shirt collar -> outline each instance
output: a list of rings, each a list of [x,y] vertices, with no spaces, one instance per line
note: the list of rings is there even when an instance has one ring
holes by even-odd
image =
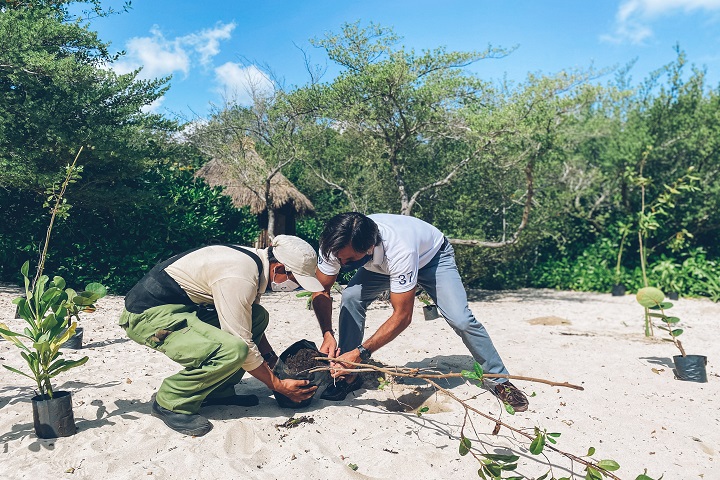
[[[384,245],[382,241],[374,247],[372,261],[373,265],[380,265],[384,262],[385,254]]]

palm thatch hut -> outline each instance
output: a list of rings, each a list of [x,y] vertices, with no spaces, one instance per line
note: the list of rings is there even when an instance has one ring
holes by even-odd
[[[314,207],[310,200],[295,187],[280,171],[271,178],[269,195],[266,195],[266,184],[267,177],[262,175],[248,175],[219,158],[213,158],[194,174],[196,178],[201,177],[211,186],[218,186],[223,187],[223,194],[229,196],[236,208],[249,207],[251,212],[258,216],[258,223],[262,231],[256,243],[257,248],[264,248],[269,245],[268,230],[272,231],[273,235],[285,234],[292,235],[296,234],[296,217],[314,213]],[[254,149],[246,147],[244,153],[244,164],[249,165],[267,165]],[[266,197],[270,198],[271,202],[269,213]],[[274,222],[270,230],[270,221]]]

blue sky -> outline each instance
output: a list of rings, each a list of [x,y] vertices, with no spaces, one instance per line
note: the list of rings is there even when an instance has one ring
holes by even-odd
[[[173,75],[169,92],[152,109],[159,113],[188,118],[207,115],[211,104],[220,105],[229,97],[243,103],[247,97],[244,85],[249,79],[263,84],[268,67],[288,85],[301,85],[308,80],[301,48],[307,52],[314,63],[326,64],[323,52],[310,46],[309,39],[340,30],[343,23],[358,21],[392,27],[403,39],[401,44],[419,50],[444,46],[451,50],[483,50],[489,45],[504,47],[517,46],[517,50],[506,58],[482,60],[470,68],[485,80],[499,80],[505,75],[511,80],[522,81],[529,72],[548,74],[571,68],[622,66],[637,58],[631,73],[635,82],[675,58],[673,47],[677,42],[686,52],[689,62],[707,69],[709,85],[716,86],[720,83],[720,0],[415,0],[353,1],[207,0],[203,2],[180,0],[134,0],[130,12],[91,21],[91,28],[99,32],[101,40],[112,42],[112,50],[124,50],[128,53],[112,67],[121,73],[142,66],[144,77]],[[121,1],[105,1],[105,6],[119,6]]]

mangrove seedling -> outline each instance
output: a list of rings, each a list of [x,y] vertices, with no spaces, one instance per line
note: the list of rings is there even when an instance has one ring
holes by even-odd
[[[645,308],[645,324],[652,328],[651,318],[656,318],[663,322],[663,325],[659,325],[658,328],[667,331],[670,337],[667,341],[672,341],[679,350],[682,356],[686,356],[683,346],[677,337],[683,333],[683,330],[676,327],[680,320],[678,317],[666,315],[666,310],[672,308],[674,304],[665,301],[665,295],[660,289],[653,287],[644,287],[639,290],[636,295],[637,302]]]

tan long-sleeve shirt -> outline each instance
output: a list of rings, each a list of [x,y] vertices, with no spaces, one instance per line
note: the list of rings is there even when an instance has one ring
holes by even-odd
[[[260,366],[264,360],[252,339],[252,318],[251,307],[253,303],[259,303],[260,297],[267,287],[269,266],[267,250],[242,247],[260,256],[263,266],[263,273],[259,277],[257,266],[252,258],[244,253],[222,245],[211,245],[187,254],[164,269],[188,295],[191,300],[200,305],[213,305],[218,315],[221,329],[244,340],[249,348],[248,356],[242,366],[243,370],[250,371]]]

